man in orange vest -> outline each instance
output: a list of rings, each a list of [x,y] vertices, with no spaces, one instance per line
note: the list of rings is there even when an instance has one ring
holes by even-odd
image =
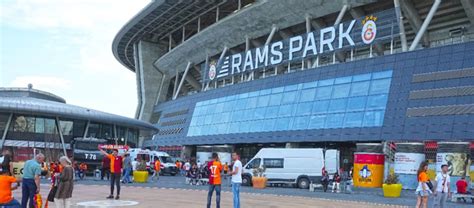
[[[80,168],[80,179],[83,180],[87,170],[87,164],[84,162],[83,161],[80,165],[79,170]]]
[[[152,181],[154,181],[155,177],[157,181],[159,178],[159,173],[161,169],[161,165],[160,161],[158,157],[155,157],[155,160],[153,168],[154,168],[154,172],[152,176]]]

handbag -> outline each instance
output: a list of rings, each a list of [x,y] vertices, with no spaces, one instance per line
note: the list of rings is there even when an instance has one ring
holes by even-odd
[[[434,187],[431,181],[429,179],[426,183],[429,189],[432,190],[433,190]]]
[[[47,197],[47,200],[51,202],[54,202],[54,199],[58,188],[57,186],[53,186],[50,190],[50,191]]]

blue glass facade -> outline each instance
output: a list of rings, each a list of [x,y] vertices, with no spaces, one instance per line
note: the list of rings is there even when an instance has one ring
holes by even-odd
[[[197,102],[193,113],[187,136],[198,136],[242,133],[265,132],[297,130],[375,127],[382,126],[392,77],[392,70],[346,76],[272,88],[216,98]]]

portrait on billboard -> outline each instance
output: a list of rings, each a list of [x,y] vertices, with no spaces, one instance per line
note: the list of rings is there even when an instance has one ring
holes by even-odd
[[[467,164],[467,154],[465,153],[438,153],[437,156],[437,168],[436,166],[437,171],[441,171],[441,165],[443,164],[447,164],[448,166],[448,171],[449,175],[454,176],[463,176],[466,174]]]

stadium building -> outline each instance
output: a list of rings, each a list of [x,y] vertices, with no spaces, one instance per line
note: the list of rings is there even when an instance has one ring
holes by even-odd
[[[241,150],[244,159],[250,159],[261,147],[285,147],[290,148],[313,147],[338,148],[341,152],[341,166],[354,164],[353,152],[358,151],[370,151],[357,148],[358,143],[371,142],[383,144],[382,150],[392,162],[397,148],[396,143],[407,142],[424,143],[419,151],[432,161],[446,145],[446,151],[469,153],[469,145],[474,139],[474,3],[469,0],[348,1],[258,0],[154,0],[127,23],[116,35],[112,47],[113,53],[118,61],[136,74],[138,102],[136,118],[155,124],[160,130],[152,139],[144,142],[145,147],[156,148],[188,157],[202,151],[218,151]],[[458,150],[448,149],[455,146],[437,142],[461,142]]]
[[[55,161],[62,155],[73,157],[75,161],[88,163],[90,170],[101,162],[102,155],[97,149],[99,144],[111,144],[128,145],[132,147],[137,147],[141,141],[155,133],[156,127],[147,122],[72,105],[66,103],[65,99],[50,93],[32,88],[32,84],[27,88],[0,88],[0,130],[1,134],[0,149],[7,149],[14,154],[12,159],[16,162],[25,161],[33,158],[34,153],[43,152],[48,162]]]

